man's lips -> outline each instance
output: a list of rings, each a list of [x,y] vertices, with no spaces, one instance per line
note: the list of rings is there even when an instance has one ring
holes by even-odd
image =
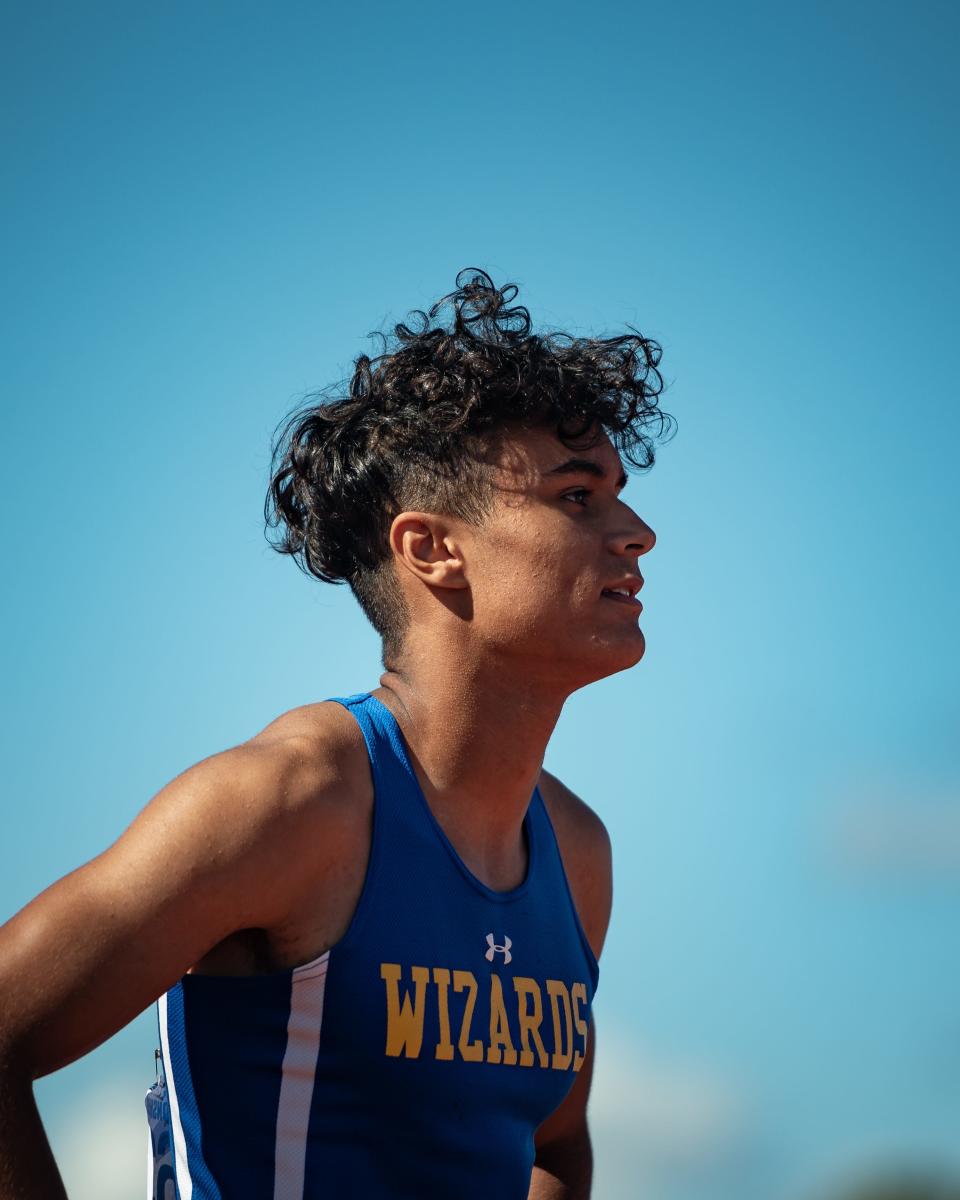
[[[621,602],[631,607],[636,611],[642,611],[642,603],[635,597],[644,584],[643,578],[638,574],[631,573],[603,589],[601,595],[607,598]]]
[[[642,602],[637,598],[627,595],[604,591],[602,597],[619,603],[627,605],[638,611],[642,611]]]

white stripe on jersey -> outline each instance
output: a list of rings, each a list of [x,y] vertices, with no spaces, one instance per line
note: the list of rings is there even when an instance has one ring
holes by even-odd
[[[293,971],[291,985],[291,1005],[289,1014],[276,1128],[274,1200],[303,1200],[307,1136],[319,1048],[326,974],[330,951]]]
[[[159,1013],[159,1026],[171,1116],[171,1123],[175,1156],[176,1185],[181,1200],[192,1200],[192,1181],[187,1160],[185,1140],[181,1119],[173,1067],[170,1052],[168,1032],[168,1015],[167,994],[163,993],[158,999]]]

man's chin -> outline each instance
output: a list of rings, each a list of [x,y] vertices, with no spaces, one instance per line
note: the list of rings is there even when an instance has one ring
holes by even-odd
[[[601,644],[593,643],[589,651],[579,660],[575,690],[592,683],[636,666],[645,654],[645,640],[641,631],[637,630],[633,638],[605,642]]]
[[[613,667],[611,672],[628,669],[633,666],[637,665],[644,656],[646,647],[644,635],[638,629],[636,637],[630,643],[617,647],[615,652],[612,652],[610,657],[616,661],[617,665]]]
[[[511,665],[531,676],[542,676],[569,690],[577,690],[591,683],[628,669],[638,664],[645,654],[645,639],[641,630],[634,626],[627,636],[621,630],[619,636],[609,637],[609,631],[590,633],[585,643],[578,644],[572,637],[558,643],[554,639],[537,641],[534,655],[525,654]]]

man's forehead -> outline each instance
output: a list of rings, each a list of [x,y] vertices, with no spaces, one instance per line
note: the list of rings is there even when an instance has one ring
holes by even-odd
[[[554,430],[538,427],[513,433],[503,438],[493,461],[503,474],[504,482],[518,484],[522,481],[529,485],[573,474],[587,474],[601,479],[613,475],[618,486],[624,486],[628,479],[619,455],[604,431],[590,447],[573,450],[562,442]]]

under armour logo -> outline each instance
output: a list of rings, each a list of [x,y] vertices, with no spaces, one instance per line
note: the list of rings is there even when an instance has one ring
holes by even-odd
[[[485,953],[485,957],[488,961],[492,962],[496,953],[502,953],[504,956],[504,964],[510,964],[512,957],[511,950],[512,942],[509,936],[504,935],[504,941],[502,945],[495,944],[493,932],[486,934],[486,939],[488,947]]]

